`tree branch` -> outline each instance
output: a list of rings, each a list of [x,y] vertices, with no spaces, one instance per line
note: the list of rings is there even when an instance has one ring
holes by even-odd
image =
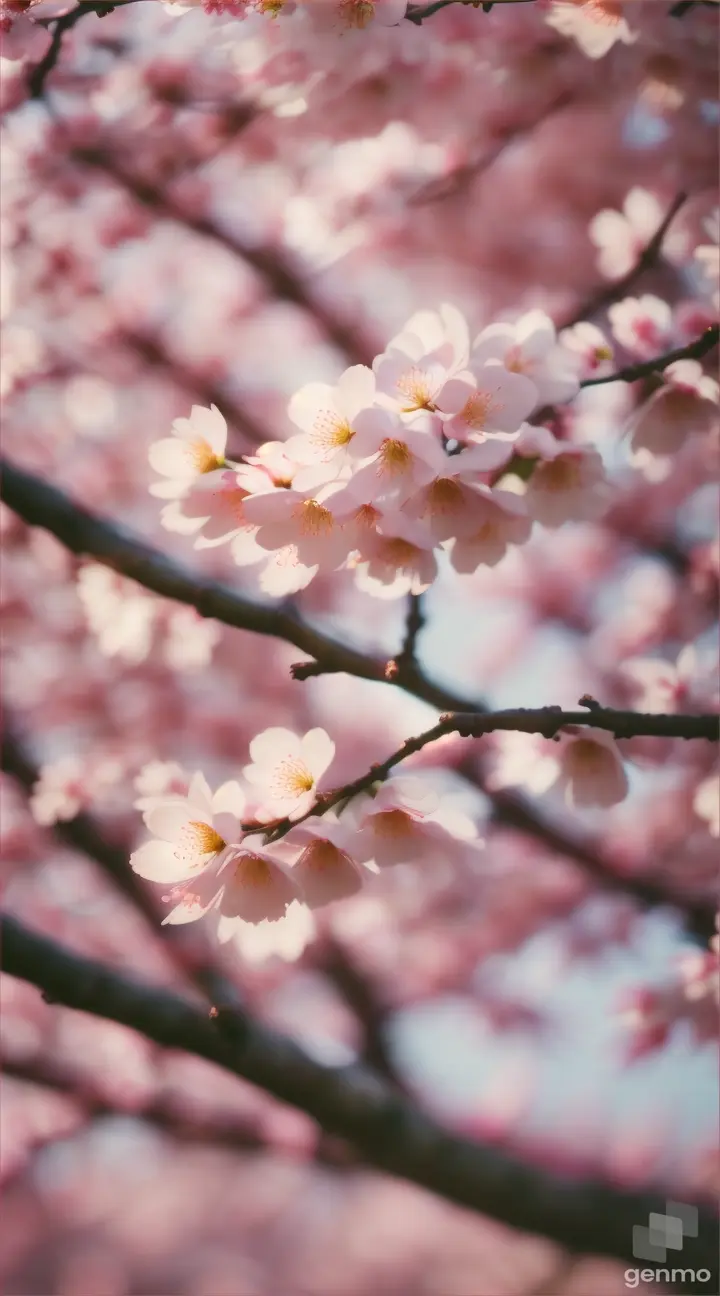
[[[294,611],[257,604],[223,585],[189,571],[118,526],[81,508],[60,490],[1,460],[0,496],[26,523],[46,529],[74,553],[88,555],[160,595],[194,607],[200,614],[236,628],[285,640],[311,655],[315,661],[295,668],[295,678],[301,678],[300,671],[320,664],[323,671],[341,672],[377,682],[388,683],[387,662],[360,652],[308,626]],[[604,886],[624,888],[646,904],[664,904],[671,901],[663,889],[642,880],[616,877],[609,862],[602,859],[591,847],[545,820],[520,793],[489,790],[481,772],[476,783],[493,804],[495,821],[535,838],[550,850],[574,860]],[[483,714],[485,708],[432,683],[415,665],[407,665],[395,682],[401,689],[443,712]],[[706,943],[714,931],[714,913],[707,904],[678,899],[672,900],[683,910],[691,931]]]
[[[706,355],[717,345],[720,338],[720,327],[716,324],[709,327],[692,343],[645,362],[626,367],[612,374],[602,377],[587,379],[580,383],[581,388],[603,385],[618,381],[631,382],[665,370],[669,366],[677,361],[689,359],[699,359]]]
[[[188,1052],[209,1060],[313,1117],[325,1131],[350,1141],[368,1164],[419,1185],[455,1203],[487,1215],[520,1230],[549,1237],[570,1251],[625,1258],[631,1255],[633,1224],[665,1209],[664,1196],[621,1192],[607,1185],[554,1176],[505,1152],[465,1141],[447,1131],[394,1092],[375,1075],[358,1066],[324,1067],[313,1061],[300,1046],[248,1017],[238,1018],[234,1031],[222,1030],[188,1002],[166,990],[147,986],[100,963],[75,954],[51,939],[32,932],[11,916],[2,918],[2,969],[38,987],[50,1001],[125,1024],[165,1047]],[[687,1241],[683,1262],[716,1271],[718,1232],[711,1213],[701,1206],[699,1239]]]
[[[657,230],[640,254],[633,267],[621,278],[598,290],[588,298],[566,319],[557,325],[558,332],[571,327],[595,314],[627,293],[641,275],[655,264],[661,251],[666,234],[673,220],[687,200],[688,195],[681,191],[673,201]]]
[[[373,765],[367,773],[347,784],[319,796],[313,806],[297,819],[283,818],[263,826],[269,841],[277,840],[308,818],[321,814],[386,780],[394,768],[406,759],[448,734],[455,733],[462,737],[480,737],[499,730],[541,735],[554,740],[566,726],[594,727],[613,734],[619,739],[647,736],[694,740],[720,741],[720,715],[677,715],[647,714],[603,708],[588,698],[586,711],[564,711],[559,705],[535,709],[520,708],[490,713],[447,714],[435,726],[408,740],[384,762]],[[258,829],[258,824],[243,825],[247,830]]]

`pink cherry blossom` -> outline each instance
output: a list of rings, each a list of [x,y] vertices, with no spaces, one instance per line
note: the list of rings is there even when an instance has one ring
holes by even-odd
[[[542,405],[569,401],[577,395],[579,384],[576,367],[564,347],[558,344],[556,330],[552,320],[542,310],[536,309],[524,314],[513,324],[493,324],[482,331],[473,343],[472,359],[475,364],[483,364],[491,360],[498,360],[512,373],[522,375],[531,380],[536,389],[536,403]],[[523,413],[516,427],[528,415]]]
[[[557,441],[546,428],[526,425],[519,437],[515,447],[518,454],[530,457],[539,456],[535,464],[524,495],[529,516],[547,527],[557,527],[568,521],[592,520],[602,515],[609,503],[609,488],[601,457],[596,450],[588,446],[576,446]]]
[[[447,458],[436,435],[432,416],[424,412],[416,415],[411,422],[404,421],[396,414],[384,409],[374,409],[360,414],[350,453],[358,464],[348,488],[359,498],[366,494],[375,501],[401,504],[419,487],[430,481],[443,467]]]
[[[258,468],[249,468],[239,471],[227,470],[213,471],[194,480],[181,499],[175,500],[161,510],[161,520],[166,529],[196,535],[195,548],[206,548],[229,542],[242,532],[253,534],[255,529],[245,518],[243,504],[250,492],[248,479],[257,487],[266,484],[267,480]]]
[[[443,430],[446,437],[459,441],[483,441],[486,437],[515,433],[525,419],[538,404],[538,390],[534,382],[523,374],[509,371],[500,360],[494,359],[484,362],[478,358],[473,358],[472,368],[461,372],[443,388],[443,410],[450,410],[452,415],[444,420]]]
[[[618,342],[634,355],[644,359],[652,358],[668,348],[671,342],[673,318],[671,309],[667,302],[651,294],[647,294],[640,298],[629,297],[608,307],[608,315],[614,336]]]
[[[139,795],[133,806],[139,810],[149,809],[157,798],[186,797],[189,789],[191,777],[177,762],[165,762],[154,760],[145,764],[134,779],[134,786]]]
[[[216,877],[219,888],[216,903],[218,922],[218,939],[223,942],[237,936],[243,922],[253,924],[278,921],[284,917],[290,905],[302,899],[302,893],[290,870],[277,852],[263,846],[263,838],[256,834],[246,836],[239,847],[233,849]]]
[[[493,472],[508,462],[512,453],[512,446],[506,442],[489,440],[480,445],[473,445],[458,455],[446,457],[439,474],[406,501],[404,512],[407,517],[421,522],[426,526],[435,544],[456,537],[466,538],[474,533],[478,524],[478,494],[476,488],[480,483],[480,474]]]
[[[446,806],[441,806],[437,795],[420,780],[410,777],[398,776],[381,785],[374,796],[365,797],[352,807],[353,820],[359,826],[353,837],[353,853],[360,862],[372,863],[379,869],[403,863],[418,863],[466,857],[469,841],[476,833],[474,826],[466,817]]]
[[[355,421],[360,412],[372,406],[375,389],[375,375],[367,367],[360,365],[346,369],[334,387],[321,383],[311,383],[300,389],[293,397],[288,407],[288,414],[292,422],[302,429],[301,434],[290,437],[285,446],[288,455],[300,464],[325,467],[327,480],[336,475],[346,465],[355,430]],[[304,481],[301,475],[297,483],[303,489]]]
[[[251,764],[243,768],[244,777],[257,789],[262,804],[258,817],[263,821],[278,817],[299,818],[311,808],[317,798],[317,786],[333,760],[335,745],[324,729],[316,728],[306,733],[302,738],[288,729],[278,727],[268,729],[257,735],[250,743]]]
[[[452,544],[450,558],[454,569],[461,574],[475,572],[480,565],[494,566],[501,561],[510,545],[523,544],[530,536],[532,521],[528,516],[524,499],[510,492],[479,485],[474,488],[474,528],[471,534],[457,537]]]
[[[421,410],[435,412],[440,408],[454,413],[443,400],[442,394],[446,384],[467,364],[467,324],[454,307],[442,306],[439,312],[420,312],[407,323],[404,330],[390,341],[385,351],[374,360],[373,368],[376,378],[379,402],[405,416],[411,416]]]
[[[116,784],[122,775],[122,767],[117,761],[110,759],[88,761],[69,755],[43,765],[38,779],[33,788],[29,804],[35,822],[46,826],[73,819],[78,813],[87,808],[109,788]]]
[[[168,480],[150,485],[150,493],[161,498],[171,499],[183,496],[198,477],[218,471],[224,467],[227,432],[226,421],[215,405],[208,408],[193,405],[189,418],[176,419],[172,425],[173,436],[159,440],[151,445],[148,456],[151,467]]]
[[[51,33],[37,24],[25,10],[33,6],[18,0],[4,0],[0,7],[0,59],[10,64],[27,60],[37,63],[43,58],[51,42]]]
[[[630,425],[632,446],[635,451],[646,450],[653,455],[669,455],[678,451],[688,436],[705,434],[718,425],[718,398],[720,387],[716,380],[705,375],[699,362],[691,360],[673,362],[664,372],[664,383],[639,410]]]
[[[592,220],[589,227],[590,240],[598,247],[600,254],[598,260],[600,270],[609,279],[620,278],[632,268],[662,222],[665,213],[663,207],[656,197],[644,189],[635,186],[626,196],[622,213],[611,209],[603,209]]]
[[[197,772],[191,779],[187,795],[183,797],[160,796],[147,798],[143,818],[153,838],[135,851],[130,860],[132,869],[147,880],[158,882],[180,882],[195,877],[210,865],[220,867],[241,837],[240,820],[244,807],[244,796],[238,784],[231,781],[224,784],[213,794],[203,775]]]
[[[332,483],[320,487],[313,498],[293,489],[271,491],[251,496],[244,502],[244,513],[249,523],[258,527],[253,538],[260,548],[270,551],[284,550],[292,547],[298,562],[306,566],[332,570],[341,565],[348,556],[350,544],[342,525],[343,517],[334,511],[334,499],[337,495],[346,506],[346,498],[339,485]]]
[[[622,666],[622,673],[634,687],[634,702],[640,710],[652,713],[659,713],[681,711],[699,701],[704,705],[709,705],[709,699],[704,686],[706,682],[699,677],[697,653],[692,645],[686,645],[674,663],[655,658],[637,658]],[[715,684],[716,669],[713,663],[711,687]]]
[[[357,587],[365,592],[382,599],[400,598],[409,593],[419,594],[428,589],[435,579],[438,571],[437,561],[433,552],[433,540],[425,525],[399,514],[380,518],[377,531],[368,533],[364,543],[360,543],[358,556],[352,560]]]
[[[569,727],[563,733],[559,753],[559,784],[564,787],[567,803],[573,808],[608,807],[625,799],[628,791],[628,781],[622,758],[613,735],[605,731],[589,727],[581,729],[577,728],[570,734]]]
[[[292,830],[286,839],[288,845],[300,845],[300,852],[292,868],[292,876],[301,888],[305,903],[311,908],[317,908],[355,894],[362,888],[365,875],[351,856],[352,835],[344,825],[325,816],[321,819],[311,818]]]
[[[86,563],[79,571],[77,579],[77,592],[90,629],[96,636],[100,652],[109,657],[118,657],[132,664],[146,659],[152,646],[153,634],[161,603],[135,583],[117,575],[107,568],[95,563]]]
[[[613,371],[613,348],[603,331],[595,325],[586,321],[581,321],[577,324],[559,333],[559,342],[579,364],[578,376],[581,381],[588,378],[603,376]]]
[[[583,53],[593,60],[604,57],[616,43],[633,44],[638,38],[638,33],[632,29],[623,14],[627,6],[620,0],[553,0],[545,21],[562,34],[574,39]]]

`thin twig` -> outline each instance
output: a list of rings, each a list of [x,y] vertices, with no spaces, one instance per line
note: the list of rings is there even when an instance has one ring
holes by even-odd
[[[673,220],[687,200],[688,195],[681,191],[675,198],[658,228],[626,275],[595,292],[566,319],[557,325],[558,331],[569,328],[589,318],[625,294],[645,271],[654,265],[661,251],[666,234]]]
[[[302,816],[293,820],[283,818],[265,825],[268,841],[276,841],[306,819],[321,814],[386,780],[397,765],[448,734],[455,733],[462,737],[480,737],[496,731],[508,731],[542,735],[553,740],[568,726],[594,727],[613,734],[618,740],[643,736],[675,739],[720,741],[720,715],[677,715],[651,714],[603,708],[588,699],[586,711],[567,711],[558,706],[548,706],[536,709],[518,708],[486,713],[446,714],[434,726],[413,738],[408,739],[383,762],[373,765],[368,772],[351,782],[319,796],[313,806]],[[245,824],[247,830],[257,829],[257,823]]]
[[[720,327],[716,324],[707,328],[701,336],[692,343],[645,362],[626,367],[609,375],[585,380],[579,385],[583,388],[607,384],[620,381],[631,382],[663,371],[675,362],[688,359],[700,359],[717,346],[720,335]]]
[[[546,1236],[573,1252],[629,1258],[633,1223],[665,1208],[665,1199],[654,1194],[628,1193],[606,1184],[555,1175],[504,1151],[459,1139],[390,1088],[378,1076],[359,1066],[324,1067],[310,1058],[298,1044],[249,1017],[235,1039],[187,1001],[167,990],[144,984],[108,966],[82,956],[29,929],[12,916],[2,918],[2,970],[34,985],[52,1002],[121,1023],[166,1047],[201,1056],[310,1115],[327,1132],[350,1141],[368,1164],[422,1186],[455,1203],[490,1216],[524,1232]],[[711,1213],[700,1203],[699,1239],[687,1241],[682,1262],[715,1271],[716,1247]]]
[[[122,528],[81,508],[55,487],[1,460],[0,496],[28,524],[45,528],[74,553],[88,555],[158,594],[193,607],[201,614],[236,628],[284,640],[306,652],[326,669],[388,684],[386,661],[363,653],[308,626],[291,607],[274,608],[256,604],[223,585],[188,570],[141,541]],[[611,865],[588,844],[549,822],[520,792],[491,790],[481,769],[477,771],[476,784],[492,802],[495,820],[535,839],[552,851],[572,859],[604,886],[623,887],[647,904],[666,904],[669,898],[663,889],[636,879],[617,879]],[[485,708],[430,681],[418,667],[407,666],[396,682],[398,687],[443,712],[483,714]],[[683,909],[690,931],[705,943],[714,932],[714,914],[711,907],[701,902],[674,900]]]

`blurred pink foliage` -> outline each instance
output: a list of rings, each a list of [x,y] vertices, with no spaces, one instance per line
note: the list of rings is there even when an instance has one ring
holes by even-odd
[[[388,344],[414,314],[450,303],[468,322],[478,365],[497,364],[517,405],[518,455],[541,455],[542,472],[582,463],[587,476],[561,516],[543,500],[541,474],[522,497],[537,524],[531,534],[505,500],[505,549],[463,542],[426,592],[414,656],[427,677],[475,704],[574,707],[584,693],[608,706],[683,713],[717,712],[717,391],[711,357],[675,362],[664,376],[576,388],[693,342],[717,321],[717,30],[711,5],[673,17],[668,3],[453,3],[416,22],[402,4],[119,4],[115,7],[1,0],[0,76],[4,139],[1,303],[4,448],[10,459],[194,569],[274,607],[289,594],[307,622],[383,661],[401,661],[407,599],[378,597],[372,582],[324,564],[309,582],[253,560],[226,521],[241,498],[314,467],[302,421],[316,418],[308,383],[333,391],[347,369],[388,360]],[[248,813],[285,814],[323,788],[353,781],[434,722],[436,708],[393,683],[335,673],[293,679],[298,647],[220,624],[68,549],[2,504],[5,723],[38,766],[8,761],[1,826],[6,907],[35,929],[148,980],[186,989],[209,960],[253,1012],[331,1067],[358,1058],[378,1068],[452,1129],[548,1168],[694,1199],[717,1191],[717,937],[693,931],[692,914],[712,910],[717,871],[718,769],[712,743],[640,736],[615,743],[500,732],[473,742],[451,734],[410,757],[374,805],[413,829],[413,851],[381,854],[370,819],[351,819],[350,837],[311,825],[293,840],[342,862],[344,887],[278,934],[266,924],[217,946],[209,921],[166,930],[160,890],[137,880],[145,911],[71,828],[87,810],[126,861],[148,839],[141,820],[162,797],[185,797],[198,770],[214,790],[267,764],[277,792],[267,808],[258,776]],[[198,1058],[166,1051],[129,1028],[45,1002],[32,985],[4,976],[1,1278],[9,1296],[530,1296],[612,1296],[625,1290],[621,1263],[576,1255],[368,1168],[303,1113]],[[202,423],[216,458],[242,465],[207,545],[178,520],[195,476],[174,477],[179,451],[158,448],[177,424],[189,445]],[[267,732],[328,733],[335,755],[279,797],[273,760],[250,749]],[[653,258],[624,286],[678,195],[684,196]],[[400,774],[440,799],[443,814],[402,797]],[[458,441],[473,433],[439,387],[434,394]],[[477,486],[491,518],[504,504],[489,471]],[[645,881],[680,903],[642,908]],[[520,789],[538,813],[529,827],[511,799]],[[365,408],[366,446],[385,435]],[[524,410],[520,372],[539,398]],[[363,418],[350,399],[332,418]],[[260,530],[275,522],[261,493]],[[257,448],[297,438],[286,454]]]

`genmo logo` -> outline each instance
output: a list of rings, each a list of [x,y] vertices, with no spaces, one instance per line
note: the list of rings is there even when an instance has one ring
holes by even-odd
[[[694,1238],[698,1237],[698,1210],[689,1204],[667,1201],[665,1214],[651,1213],[647,1226],[638,1225],[633,1228],[633,1254],[636,1259],[666,1262],[668,1251],[681,1251],[685,1237]],[[660,1268],[626,1269],[625,1274],[625,1284],[629,1289],[637,1288],[640,1282],[710,1282],[711,1274],[708,1269],[675,1268],[661,1267]]]

